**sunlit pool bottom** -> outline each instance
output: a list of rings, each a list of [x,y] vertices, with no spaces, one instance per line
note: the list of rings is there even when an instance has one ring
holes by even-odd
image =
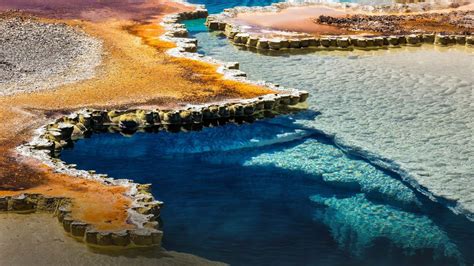
[[[199,46],[198,52],[225,62],[240,62],[240,68],[253,80],[264,80],[290,87],[307,90],[310,94],[308,101],[309,108],[322,113],[314,119],[302,119],[299,123],[335,137],[336,144],[355,151],[363,157],[394,171],[424,188],[433,194],[456,202],[450,204],[458,212],[474,215],[474,140],[473,136],[474,120],[473,89],[474,49],[466,47],[442,47],[427,45],[416,47],[393,48],[374,51],[309,51],[305,49],[277,56],[270,56],[243,50],[215,32],[208,32],[201,20],[186,21],[192,37],[197,38]]]
[[[138,133],[130,137],[110,133],[96,134],[75,144],[74,148],[63,152],[61,158],[67,162],[77,164],[80,169],[93,169],[117,178],[130,178],[142,183],[153,183],[153,195],[166,203],[162,213],[165,234],[163,246],[167,249],[190,253],[235,265],[454,265],[462,263],[472,264],[473,258],[469,252],[474,245],[474,225],[461,216],[456,216],[440,205],[430,201],[406,186],[396,177],[360,159],[344,153],[323,137],[308,129],[296,127],[292,117],[281,117],[276,119],[237,126],[232,124],[196,132],[170,133]],[[306,113],[299,115],[310,116],[314,114]]]

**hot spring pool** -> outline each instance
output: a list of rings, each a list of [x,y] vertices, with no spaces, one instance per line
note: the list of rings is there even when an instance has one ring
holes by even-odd
[[[210,259],[238,265],[469,265],[474,262],[474,223],[462,215],[456,215],[446,207],[462,212],[472,207],[474,192],[473,98],[472,90],[474,62],[472,50],[424,47],[346,53],[324,52],[275,56],[262,55],[239,49],[203,27],[203,20],[187,21],[189,30],[198,39],[201,53],[226,61],[238,61],[251,79],[262,79],[311,92],[309,112],[241,125],[230,124],[197,132],[137,134],[127,138],[118,134],[95,134],[76,143],[73,149],[63,151],[61,158],[83,169],[91,169],[119,178],[130,178],[142,183],[153,183],[153,195],[166,203],[162,213],[165,234],[163,246],[167,249],[191,253]],[[213,14],[234,3],[215,2],[208,6]],[[434,193],[441,203],[430,200],[418,191]],[[460,205],[443,199],[459,199]]]
[[[310,91],[309,108],[322,114],[311,120],[301,119],[298,123],[320,130],[326,134],[335,136],[337,144],[358,153],[375,163],[395,171],[421,189],[445,199],[457,200],[457,202],[446,202],[456,211],[471,215],[474,220],[474,115],[474,48],[448,48],[429,46],[372,51],[338,52],[334,51],[274,56],[263,55],[240,49],[215,33],[209,33],[200,20],[186,22],[193,36],[198,39],[200,53],[228,62],[237,61],[252,80],[265,80],[286,86]]]
[[[474,260],[471,250],[474,244],[472,223],[462,216],[457,216],[440,204],[434,203],[406,185],[397,176],[376,167],[358,157],[345,153],[333,145],[331,141],[309,129],[296,124],[296,119],[314,119],[315,113],[306,112],[293,116],[288,116],[241,125],[230,124],[214,128],[204,128],[201,132],[171,133],[138,133],[130,137],[110,133],[94,134],[89,138],[78,141],[72,149],[64,150],[61,157],[65,162],[77,164],[79,169],[93,169],[117,178],[130,178],[141,183],[152,183],[154,197],[166,203],[162,213],[165,234],[163,246],[167,249],[190,253],[210,259],[238,265],[368,265],[453,265]]]

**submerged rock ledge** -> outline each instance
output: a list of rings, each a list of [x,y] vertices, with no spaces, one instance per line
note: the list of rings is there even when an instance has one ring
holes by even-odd
[[[15,197],[0,197],[0,211],[54,211],[63,226],[65,231],[91,245],[128,247],[133,246],[148,246],[161,244],[162,232],[159,218],[162,202],[156,201],[150,192],[150,184],[136,184],[133,180],[121,179],[116,180],[107,176],[90,171],[79,170],[56,158],[63,148],[88,134],[99,131],[116,131],[128,134],[139,130],[148,131],[165,130],[178,131],[182,128],[187,130],[191,130],[208,125],[219,125],[225,122],[246,121],[299,110],[304,107],[308,94],[302,91],[299,95],[269,95],[257,98],[213,105],[194,106],[181,110],[83,110],[58,119],[44,127],[37,130],[36,135],[31,142],[18,148],[21,154],[37,158],[56,171],[81,178],[95,180],[107,185],[123,186],[128,187],[127,195],[132,199],[132,206],[128,211],[128,223],[135,225],[135,229],[112,231],[101,231],[86,223],[75,220],[70,216],[70,200],[63,198],[46,198],[36,194],[25,194]]]
[[[22,194],[18,196],[0,197],[0,211],[25,212],[45,211],[54,212],[66,232],[90,245],[99,246],[134,247],[160,246],[163,233],[160,224],[160,210],[163,203],[154,199],[150,192],[150,184],[138,184],[126,179],[116,179],[91,171],[77,170],[74,165],[69,165],[54,157],[64,148],[72,142],[94,131],[108,129],[128,133],[138,130],[178,130],[182,127],[187,130],[192,130],[194,126],[217,125],[229,121],[239,121],[270,117],[282,113],[297,111],[306,108],[305,102],[309,95],[306,91],[300,91],[293,89],[286,89],[264,81],[256,82],[247,80],[244,72],[238,70],[238,63],[224,63],[189,51],[189,44],[195,42],[191,39],[181,38],[188,33],[179,22],[183,19],[207,17],[207,11],[200,6],[196,10],[167,16],[164,21],[167,31],[162,39],[176,43],[178,47],[168,51],[170,55],[193,59],[220,65],[218,70],[225,78],[262,86],[266,86],[279,93],[271,94],[251,99],[243,99],[203,105],[189,105],[183,110],[83,110],[60,118],[37,130],[32,141],[17,148],[20,154],[38,159],[57,172],[80,178],[97,181],[105,185],[128,187],[126,195],[133,202],[128,210],[127,223],[134,225],[134,229],[114,230],[100,230],[91,225],[79,220],[74,220],[70,214],[71,200],[63,197],[45,197],[38,194]]]

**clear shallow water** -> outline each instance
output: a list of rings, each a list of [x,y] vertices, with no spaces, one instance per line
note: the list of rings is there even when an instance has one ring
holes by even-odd
[[[323,114],[312,120],[301,119],[299,123],[325,132],[334,136],[338,144],[359,153],[374,162],[398,172],[424,189],[444,198],[456,200],[462,204],[462,208],[474,213],[474,104],[474,71],[474,51],[468,48],[451,49],[428,46],[368,52],[322,52],[277,56],[269,56],[241,50],[215,34],[207,32],[200,21],[190,21],[188,25],[199,42],[200,52],[224,61],[239,61],[242,69],[254,80],[263,79],[290,87],[308,90],[311,94],[309,101],[311,109],[319,111]]]
[[[283,117],[250,125],[207,128],[201,132],[179,133],[137,134],[130,138],[114,134],[100,134],[78,142],[74,148],[63,152],[62,159],[85,169],[94,169],[118,178],[130,178],[143,183],[152,183],[154,196],[166,203],[162,215],[165,230],[164,247],[238,265],[452,265],[473,263],[474,227],[465,217],[455,215],[443,206],[428,199],[402,182],[400,178],[352,155],[348,155],[333,145],[333,141],[316,134],[318,128],[336,136],[336,142],[365,149],[356,151],[375,161],[368,151],[380,152],[380,148],[387,147],[388,153],[378,153],[401,162],[435,181],[439,178],[438,169],[459,170],[463,179],[453,184],[443,179],[445,188],[462,184],[466,190],[472,180],[462,174],[471,171],[469,123],[472,77],[472,56],[456,51],[441,52],[431,49],[405,51],[402,57],[396,51],[343,55],[324,53],[278,57],[264,56],[236,49],[225,40],[203,31],[202,20],[187,23],[201,44],[201,52],[226,61],[240,61],[242,69],[255,79],[263,79],[310,90],[313,96],[310,101],[313,110],[322,111],[318,117],[311,111],[291,117]],[[459,65],[446,68],[445,64],[453,61]],[[390,162],[383,162],[387,168],[397,168]],[[435,168],[416,168],[427,163]],[[461,160],[459,165],[449,166],[451,162]],[[398,149],[403,150],[402,154],[392,154]],[[455,132],[445,132],[454,126]]]
[[[401,182],[398,177],[382,170],[357,157],[346,154],[313,130],[296,124],[296,119],[314,118],[314,112],[307,112],[291,117],[283,117],[239,126],[231,124],[198,132],[176,133],[138,133],[129,138],[116,134],[95,134],[90,138],[78,141],[73,149],[64,151],[60,157],[67,162],[76,163],[80,169],[94,169],[118,178],[131,178],[142,183],[152,183],[154,197],[166,203],[162,213],[165,234],[163,246],[167,248],[237,265],[453,265],[474,262],[472,255],[474,228],[468,220],[427,199]]]
[[[210,14],[221,13],[224,9],[239,6],[265,6],[273,4],[271,3],[286,2],[293,2],[297,3],[300,2],[304,2],[304,0],[287,0],[289,1],[281,0],[233,0],[229,1],[217,0],[188,0],[188,2],[195,4],[204,4],[208,10]],[[344,2],[366,4],[389,4],[395,2],[391,0],[323,0],[320,2],[331,2],[329,3],[338,2]]]
[[[237,6],[266,6],[272,4],[272,3],[283,2],[285,1],[280,0],[234,0],[230,1],[216,0],[189,0],[188,2],[195,4],[204,4],[208,10],[210,14],[220,13],[221,12],[226,8],[231,8]]]

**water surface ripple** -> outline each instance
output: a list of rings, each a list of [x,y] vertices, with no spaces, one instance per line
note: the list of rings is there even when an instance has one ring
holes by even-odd
[[[474,62],[472,51],[427,47],[373,52],[328,53],[324,52],[278,56],[266,56],[238,49],[216,34],[206,32],[201,20],[187,22],[193,35],[199,40],[200,52],[225,61],[238,61],[252,79],[261,79],[311,91],[310,110],[293,116],[285,116],[248,125],[230,125],[205,129],[201,132],[144,134],[140,133],[128,138],[115,134],[97,134],[76,143],[74,149],[63,151],[62,160],[77,164],[82,169],[92,169],[120,178],[132,178],[140,183],[153,183],[153,195],[167,204],[162,213],[165,233],[164,247],[238,265],[467,265],[473,264],[474,225],[463,216],[455,215],[441,204],[428,199],[387,168],[440,196],[457,200],[467,208],[472,205],[474,194],[473,160],[474,150],[472,139],[474,110],[472,92]],[[233,5],[268,4],[269,1],[218,3],[209,2],[212,13]]]
[[[243,125],[229,125],[205,129],[199,132],[175,133],[138,133],[131,137],[124,137],[119,134],[96,134],[75,144],[74,149],[64,151],[61,158],[67,162],[76,163],[80,169],[93,169],[117,178],[131,178],[141,183],[152,183],[153,194],[166,205],[162,212],[165,234],[163,247],[237,265],[457,265],[474,261],[470,251],[474,245],[474,228],[472,223],[462,216],[457,216],[443,206],[428,199],[402,182],[398,177],[377,167],[358,157],[346,153],[334,146],[332,142],[310,128],[300,126],[297,121],[301,119],[314,119],[316,114],[310,111],[294,116],[289,116]]]
[[[474,93],[474,51],[468,48],[439,48],[427,45],[420,48],[406,48],[367,52],[321,52],[280,56],[268,56],[238,49],[223,38],[206,31],[198,20],[188,24],[199,41],[201,53],[226,61],[237,61],[241,63],[241,69],[249,74],[250,79],[261,79],[310,91],[310,109],[321,111],[322,115],[313,120],[301,120],[299,124],[312,127],[334,137],[339,145],[358,153],[375,163],[396,171],[421,189],[425,189],[437,196],[457,201],[458,205],[452,204],[457,210],[471,215],[474,211]]]

